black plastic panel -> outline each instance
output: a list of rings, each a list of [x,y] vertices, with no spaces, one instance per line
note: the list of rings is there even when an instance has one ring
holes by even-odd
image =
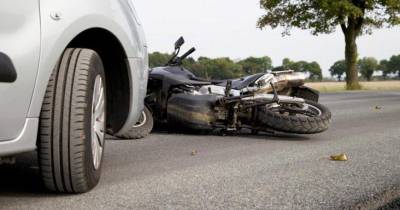
[[[212,124],[216,118],[213,109],[214,104],[217,100],[217,97],[212,95],[201,95],[179,94],[175,94],[168,100],[168,122],[173,124],[175,126],[180,126],[191,129],[198,130],[207,130],[212,129]]]
[[[17,74],[14,66],[10,58],[5,54],[1,52],[0,53],[0,82],[10,83],[15,82],[17,78]]]
[[[305,86],[298,86],[300,87],[296,87],[292,88],[292,92],[291,96],[296,97],[297,97],[312,101],[317,102],[319,101],[319,91],[313,89]]]

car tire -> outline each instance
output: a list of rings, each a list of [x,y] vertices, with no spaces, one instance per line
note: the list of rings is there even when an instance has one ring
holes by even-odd
[[[145,108],[142,112],[138,123],[125,133],[116,136],[123,139],[140,139],[144,138],[149,135],[153,128],[154,124],[154,122],[152,114],[150,110],[146,107]]]
[[[49,81],[42,107],[40,118],[40,125],[38,139],[38,157],[41,174],[45,187],[51,191],[61,193],[83,193],[88,191],[95,187],[99,182],[105,145],[106,107],[105,75],[103,65],[101,59],[95,51],[87,49],[69,48],[63,54],[53,72]]]

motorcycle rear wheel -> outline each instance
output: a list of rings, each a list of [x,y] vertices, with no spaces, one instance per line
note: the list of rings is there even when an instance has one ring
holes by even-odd
[[[289,111],[285,112],[280,109],[272,109],[265,107],[261,107],[258,109],[257,122],[259,126],[270,128],[277,131],[290,133],[301,134],[313,134],[320,133],[328,129],[331,121],[331,114],[330,110],[326,107],[318,103],[311,101],[306,100],[304,105],[308,114],[304,114],[294,113]]]

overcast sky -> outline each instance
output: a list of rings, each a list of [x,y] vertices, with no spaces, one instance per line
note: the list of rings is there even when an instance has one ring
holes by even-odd
[[[280,65],[283,58],[288,57],[293,60],[318,61],[323,69],[324,76],[329,76],[328,69],[335,61],[344,58],[344,39],[341,31],[339,30],[332,34],[326,35],[312,36],[309,31],[292,30],[291,36],[281,37],[281,29],[267,29],[261,30],[256,27],[256,22],[263,12],[259,6],[259,0],[135,0],[135,6],[145,31],[150,52],[158,51],[163,52],[172,52],[174,41],[180,36],[184,36],[186,40],[185,49],[194,46],[198,49],[194,57],[204,56],[211,57],[230,57],[234,60],[251,56],[270,56],[275,66]],[[381,59],[387,58],[394,54],[400,54],[400,27],[395,28],[375,30],[373,34],[361,37],[358,42],[360,57],[371,56]]]

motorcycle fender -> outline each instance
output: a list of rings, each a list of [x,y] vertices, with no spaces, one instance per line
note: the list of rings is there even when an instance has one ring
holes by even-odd
[[[306,100],[317,102],[319,101],[319,95],[320,95],[319,91],[316,90],[305,86],[301,86],[297,87],[293,87],[290,95],[293,97],[297,97],[302,98]]]

